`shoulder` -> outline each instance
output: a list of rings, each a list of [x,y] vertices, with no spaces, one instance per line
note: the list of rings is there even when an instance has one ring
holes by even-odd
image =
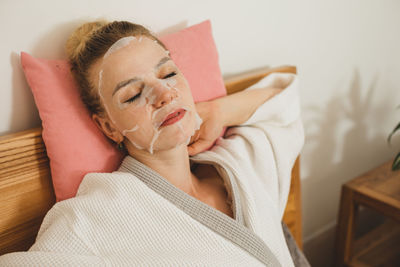
[[[80,184],[77,192],[76,197],[90,194],[96,191],[112,190],[116,186],[126,180],[131,179],[134,175],[130,173],[117,170],[113,172],[109,173],[101,172],[97,172],[87,173],[82,180]]]

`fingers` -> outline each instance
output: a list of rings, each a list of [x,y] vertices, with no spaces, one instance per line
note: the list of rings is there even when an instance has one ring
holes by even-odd
[[[209,141],[207,140],[201,139],[196,142],[188,146],[188,151],[190,156],[196,155],[197,154],[207,149],[212,143]]]
[[[200,131],[198,129],[192,137],[191,135],[190,141],[188,145],[190,145],[194,142],[195,142],[199,139],[200,135]]]

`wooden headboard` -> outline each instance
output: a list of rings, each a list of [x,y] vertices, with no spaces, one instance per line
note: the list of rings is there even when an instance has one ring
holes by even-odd
[[[47,212],[55,204],[55,197],[51,179],[49,163],[42,137],[42,128],[39,127],[7,135],[0,137],[0,255],[11,252],[28,250],[34,242],[43,219]],[[300,157],[299,155],[292,170],[291,186],[288,201],[283,220],[288,226],[298,245],[302,250],[302,230],[300,184]],[[276,68],[265,68],[241,74],[224,80],[228,94],[239,91],[255,83],[272,72],[283,72],[296,73],[296,66],[283,66]]]

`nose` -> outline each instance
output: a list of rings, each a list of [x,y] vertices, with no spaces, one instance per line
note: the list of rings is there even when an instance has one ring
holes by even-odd
[[[155,89],[157,96],[154,103],[152,104],[156,107],[154,108],[159,108],[168,104],[172,101],[177,97],[177,91],[173,88],[168,88],[162,85],[160,85]]]

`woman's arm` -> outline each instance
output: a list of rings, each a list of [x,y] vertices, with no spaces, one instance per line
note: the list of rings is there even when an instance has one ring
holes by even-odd
[[[271,87],[267,88],[241,91],[236,93],[209,101],[196,103],[196,109],[203,122],[200,128],[191,139],[188,148],[189,155],[194,155],[203,151],[212,145],[214,142],[220,135],[224,127],[239,125],[246,121],[256,111],[259,106],[269,99],[283,90],[282,88],[276,88]]]
[[[239,125],[247,121],[260,105],[280,92],[285,89],[279,88],[273,88],[271,87],[269,88],[250,90],[246,90],[213,100],[216,105],[216,109],[220,111],[216,113],[220,115],[220,120],[224,127]]]

